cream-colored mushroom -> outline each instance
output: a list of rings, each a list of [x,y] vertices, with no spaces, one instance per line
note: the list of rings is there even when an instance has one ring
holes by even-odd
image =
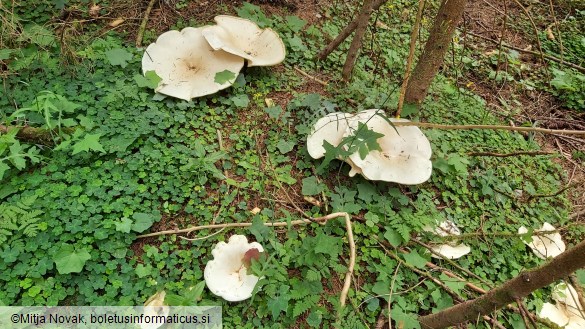
[[[533,235],[531,242],[524,241],[533,251],[537,257],[544,259],[551,257],[555,257],[565,251],[566,247],[559,232],[552,232],[549,234],[545,234]],[[540,229],[535,230],[535,232],[539,232],[556,231],[555,227],[550,224],[545,222]],[[521,226],[518,231],[519,234],[526,234],[528,231],[527,227]]]
[[[324,142],[326,141],[334,146],[338,146],[341,142],[344,134],[348,126],[348,119],[352,117],[349,113],[335,112],[327,115],[317,121],[314,125],[311,133],[307,139],[307,149],[310,156],[315,159],[318,159],[325,156],[325,149],[323,146]]]
[[[443,244],[431,244],[433,251],[449,259],[457,259],[469,253],[471,249],[470,247],[462,243],[457,245],[453,240],[451,243]],[[425,227],[424,230],[435,234],[442,237],[449,236],[456,236],[461,234],[459,229],[451,220],[447,220],[442,222],[434,228],[429,227]],[[437,258],[441,258],[433,253],[430,257]]]
[[[239,56],[248,60],[248,66],[266,66],[275,65],[282,62],[285,58],[286,52],[284,44],[277,33],[270,28],[260,29],[256,23],[249,20],[237,17],[225,15],[219,15],[214,18],[217,25],[205,27],[203,30],[203,35],[211,47],[216,50],[221,49],[229,53]]]
[[[202,28],[188,27],[179,32],[174,30],[166,32],[160,35],[155,43],[150,44],[146,49],[142,59],[142,69],[144,74],[149,71],[154,71],[162,79],[155,91],[170,96],[186,100],[214,93],[229,86],[234,82],[237,75],[244,63],[244,58],[219,50],[215,50],[211,48],[201,33]],[[216,74],[226,70],[234,73],[234,78],[222,84],[215,82]]]
[[[364,123],[369,129],[384,135],[377,140],[382,151],[372,150],[362,159],[358,151],[348,157],[355,166],[359,167],[363,176],[370,180],[379,180],[408,185],[420,184],[428,180],[432,172],[432,163],[430,159],[432,152],[429,141],[418,127],[412,126],[391,126],[386,119],[380,115],[381,110],[373,110],[362,111],[355,117],[350,119],[344,137],[356,134],[360,122]],[[406,122],[409,120],[389,118],[391,122]]]
[[[241,301],[251,297],[254,288],[259,279],[256,275],[246,273],[248,269],[245,264],[245,255],[250,249],[255,249],[259,252],[264,252],[263,247],[257,242],[248,243],[247,238],[242,235],[234,235],[229,238],[228,243],[220,242],[216,245],[212,252],[214,259],[207,263],[204,272],[205,281],[207,286],[212,293],[223,298],[228,301]]]
[[[150,297],[145,303],[143,311],[145,315],[152,317],[155,316],[168,316],[170,312],[170,308],[164,302],[166,294],[165,291],[161,291]],[[139,324],[142,329],[156,329],[163,325],[165,322],[160,323],[152,322],[148,323],[144,322]]]
[[[556,286],[553,290],[552,298],[555,300],[556,304],[548,303],[544,303],[539,315],[540,317],[549,319],[549,320],[566,329],[580,329],[585,328],[585,310],[579,302],[575,288],[571,285],[562,283]]]

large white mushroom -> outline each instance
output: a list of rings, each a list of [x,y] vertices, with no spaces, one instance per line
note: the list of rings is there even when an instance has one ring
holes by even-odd
[[[363,160],[357,152],[348,157],[354,164],[361,169],[361,175],[370,180],[379,180],[408,185],[420,184],[428,180],[432,172],[432,163],[430,159],[432,152],[429,141],[418,127],[412,126],[398,126],[394,127],[383,117],[379,115],[373,109],[362,113],[362,117],[357,120],[350,120],[345,136],[353,135],[357,132],[359,122],[365,123],[369,129],[384,135],[377,140],[382,151],[371,150]],[[390,118],[390,122],[407,122],[410,120]]]
[[[585,310],[578,300],[577,293],[574,287],[568,284],[558,284],[553,290],[552,296],[556,303],[557,304],[548,303],[544,303],[539,315],[540,317],[549,319],[549,320],[566,329],[580,329],[585,328]]]
[[[371,130],[384,135],[376,140],[382,151],[372,150],[362,159],[358,151],[343,159],[351,165],[350,176],[359,173],[367,179],[372,180],[379,180],[409,185],[420,184],[429,179],[432,172],[432,163],[430,159],[432,152],[429,141],[418,127],[412,126],[392,126],[387,120],[382,110],[371,109],[359,112],[355,115],[337,112],[328,115],[318,120],[307,140],[307,147],[310,155],[314,158],[319,158],[325,155],[325,150],[322,145],[325,140],[334,146],[338,146],[344,138],[358,134],[360,123],[364,124]],[[390,122],[404,122],[409,120],[389,118]]]
[[[542,232],[553,231],[552,233],[546,234],[533,235],[531,242],[524,241],[533,251],[536,256],[542,259],[545,259],[549,257],[555,257],[565,251],[566,247],[559,232],[553,232],[557,229],[546,221],[541,228],[534,231],[537,232]],[[518,231],[519,234],[526,234],[528,231],[527,227],[521,226]]]
[[[144,305],[145,305],[143,310],[145,315],[152,317],[155,316],[168,316],[170,312],[170,308],[164,302],[166,294],[167,292],[163,291],[158,292],[147,300]],[[141,329],[157,329],[165,323],[147,323],[145,322],[140,324]]]
[[[459,244],[452,242],[451,243],[436,245],[432,245],[432,250],[437,253],[449,259],[457,259],[469,253],[471,248],[463,243]],[[451,220],[447,220],[442,222],[434,228],[429,227],[425,227],[424,230],[432,233],[442,237],[449,236],[457,236],[461,234],[461,232],[457,226]],[[441,258],[433,253],[430,257],[437,258]]]
[[[262,246],[256,242],[248,243],[247,238],[242,235],[234,235],[229,238],[228,243],[220,242],[216,245],[212,252],[214,259],[207,263],[204,272],[205,281],[207,286],[212,293],[223,298],[228,301],[241,301],[251,297],[254,288],[259,279],[258,277],[252,274],[248,274],[247,262],[256,255],[264,251]]]
[[[219,50],[211,48],[201,33],[202,28],[188,27],[179,32],[174,30],[166,32],[160,35],[155,43],[150,44],[146,49],[142,59],[142,69],[144,74],[149,71],[154,71],[162,79],[155,91],[170,96],[186,100],[214,93],[231,85],[235,80],[237,74],[243,66],[244,58]],[[234,78],[220,84],[215,81],[216,74],[227,70],[234,73]]]
[[[205,38],[211,47],[216,50],[221,49],[229,53],[239,56],[248,60],[248,66],[266,66],[275,65],[282,62],[285,58],[286,52],[284,44],[277,33],[270,28],[260,29],[256,23],[249,20],[237,17],[225,15],[219,15],[214,18],[217,25],[205,27],[202,32]]]

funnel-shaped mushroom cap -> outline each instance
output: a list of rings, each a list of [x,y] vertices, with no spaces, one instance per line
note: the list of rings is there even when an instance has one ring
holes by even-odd
[[[251,297],[254,288],[259,279],[258,277],[247,273],[247,269],[244,263],[245,253],[251,249],[256,249],[260,252],[264,251],[262,246],[256,242],[249,243],[244,235],[232,235],[227,243],[221,241],[216,245],[212,252],[214,259],[208,262],[204,271],[204,277],[207,286],[212,293],[223,298],[228,301],[241,301]]]
[[[211,47],[216,50],[221,49],[229,53],[239,56],[248,60],[248,66],[266,66],[275,65],[283,61],[286,53],[284,44],[276,32],[269,28],[261,29],[254,22],[242,18],[224,15],[215,16],[216,25],[203,28],[203,35]]]
[[[343,135],[348,126],[348,118],[353,116],[349,114],[340,112],[335,112],[327,115],[317,121],[314,125],[311,133],[307,139],[307,148],[308,152],[312,158],[317,159],[323,157],[325,154],[325,150],[323,146],[324,141],[326,141],[334,146],[339,145],[343,137]]]
[[[377,140],[382,151],[371,150],[363,160],[357,151],[349,157],[354,164],[362,170],[362,175],[369,180],[379,180],[409,185],[419,184],[424,182],[430,178],[432,171],[432,163],[430,159],[432,151],[429,141],[418,127],[412,126],[400,126],[392,127],[381,115],[372,115],[372,109],[367,112],[358,114],[359,120],[351,119],[344,136],[355,134],[358,128],[358,121],[366,124],[368,128],[378,133],[385,134]],[[390,118],[391,122],[407,122],[408,120]]]
[[[462,243],[463,244],[456,245],[453,241],[452,243],[436,245],[432,245],[432,250],[437,253],[449,259],[457,259],[467,254],[471,251],[470,247]],[[434,228],[428,227],[428,226],[424,228],[424,231],[430,232],[442,237],[449,236],[456,236],[461,234],[460,230],[455,224],[455,223],[449,220],[447,220],[442,222]],[[440,258],[436,255],[432,253],[431,257],[436,258]]]
[[[561,235],[557,232],[541,235],[536,235],[532,236],[532,241],[529,243],[525,242],[533,251],[537,257],[544,259],[551,257],[555,257],[565,251],[566,247],[563,241]],[[557,229],[549,223],[545,222],[541,228],[534,231],[541,232],[554,231]],[[528,229],[523,226],[521,226],[518,231],[519,234],[524,234],[528,232]]]
[[[544,303],[539,315],[540,317],[549,319],[551,321],[566,329],[578,329],[585,328],[585,319],[583,315],[585,311],[583,307],[579,302],[575,288],[571,285],[567,284],[559,284],[554,288],[552,296],[556,303],[556,305],[549,303]]]
[[[155,43],[150,44],[146,49],[142,62],[142,69],[144,74],[149,71],[154,71],[162,79],[155,91],[170,96],[186,100],[214,93],[229,86],[235,81],[235,77],[231,80],[221,84],[215,82],[215,77],[217,73],[227,70],[237,74],[243,66],[244,62],[242,58],[221,50],[215,51],[211,48],[201,33],[201,28],[188,27],[180,31],[169,31],[160,35]]]
[[[168,316],[170,312],[170,307],[163,303],[166,295],[166,291],[161,291],[150,297],[145,303],[145,306],[143,310],[144,314],[148,316]],[[141,329],[154,329],[158,328],[165,323],[147,323],[145,322],[140,324]]]

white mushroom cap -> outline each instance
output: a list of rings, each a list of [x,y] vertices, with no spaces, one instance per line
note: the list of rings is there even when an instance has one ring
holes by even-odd
[[[284,44],[277,33],[270,28],[260,29],[256,23],[249,20],[237,17],[225,15],[221,15],[214,17],[217,25],[207,27],[203,29],[203,35],[211,47],[216,50],[221,49],[229,53],[239,56],[248,60],[248,66],[267,66],[279,64],[284,60],[286,52]]]
[[[548,234],[540,235],[536,235],[532,236],[532,241],[529,243],[525,242],[533,251],[537,257],[544,259],[551,257],[555,257],[564,252],[566,248],[565,244],[562,239],[560,233],[557,232]],[[534,231],[541,232],[554,231],[557,229],[549,223],[545,222],[541,228]],[[521,226],[518,231],[519,234],[524,234],[528,232],[528,229],[523,226]]]
[[[256,249],[260,252],[264,251],[262,246],[256,242],[248,243],[247,238],[242,235],[234,235],[229,238],[228,243],[220,242],[216,245],[212,252],[214,259],[206,264],[204,275],[205,281],[207,286],[212,293],[223,298],[228,301],[241,301],[251,297],[254,288],[259,279],[257,276],[247,273],[247,269],[244,263],[243,259],[246,252],[251,249]]]
[[[566,329],[576,329],[585,328],[585,319],[582,314],[585,314],[585,310],[578,300],[576,291],[574,287],[568,284],[559,284],[554,288],[552,296],[556,303],[556,305],[549,303],[544,303],[539,315],[541,318],[547,318],[551,321]]]
[[[307,139],[307,148],[308,152],[312,158],[317,159],[323,157],[325,154],[325,150],[323,146],[325,140],[334,146],[339,145],[343,137],[343,135],[348,126],[348,118],[353,116],[349,114],[340,112],[335,112],[327,115],[317,121],[314,125],[311,133]]]
[[[160,35],[155,43],[149,44],[142,59],[142,69],[144,74],[149,71],[154,71],[162,79],[155,91],[170,96],[186,100],[214,93],[231,85],[245,62],[242,58],[221,50],[215,51],[211,48],[201,33],[202,28],[188,27],[179,32],[174,30],[166,32]],[[235,74],[233,79],[223,84],[215,83],[215,75],[226,70],[230,71]]]
[[[432,172],[432,163],[430,159],[432,151],[429,141],[418,127],[412,126],[400,126],[392,127],[381,115],[372,115],[377,110],[369,110],[364,113],[358,114],[359,120],[351,119],[344,137],[354,134],[358,128],[358,121],[366,124],[368,128],[384,135],[377,140],[382,151],[370,151],[363,160],[357,151],[349,157],[354,164],[362,170],[362,175],[369,180],[379,180],[408,185],[420,184],[428,180]],[[406,122],[409,120],[389,118],[393,122]]]
[[[453,242],[450,243],[437,245],[432,245],[432,250],[437,253],[449,259],[457,259],[467,254],[471,251],[470,247],[462,243],[462,244],[457,245]],[[455,224],[455,223],[449,220],[446,220],[437,225],[437,227],[433,228],[427,226],[422,230],[430,232],[442,237],[449,236],[456,236],[461,234],[460,230]],[[436,258],[441,258],[435,254],[431,254],[431,257]]]
[[[145,315],[150,316],[156,316],[158,315],[163,316],[168,316],[170,312],[170,307],[163,303],[166,295],[166,291],[160,291],[154,295],[149,298],[145,303],[143,311]],[[140,327],[143,329],[154,329],[158,328],[165,323],[140,323]]]
[[[467,254],[471,251],[470,247],[462,243],[458,245],[452,246],[448,244],[444,244],[432,247],[432,250],[443,256],[448,259],[457,259]],[[441,258],[434,254],[431,254],[431,257],[436,258]]]

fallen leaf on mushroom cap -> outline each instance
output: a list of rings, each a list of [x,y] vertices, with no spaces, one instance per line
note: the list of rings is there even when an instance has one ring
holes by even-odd
[[[203,35],[211,47],[216,50],[221,49],[229,53],[239,56],[248,60],[248,66],[266,66],[275,65],[282,62],[285,58],[286,52],[284,44],[277,33],[270,28],[260,29],[256,23],[249,20],[237,17],[225,15],[219,15],[214,18],[217,25],[205,27],[203,30]]]
[[[559,232],[553,232],[549,234],[535,235],[532,236],[532,241],[530,242],[524,241],[533,251],[538,258],[545,259],[548,257],[555,257],[565,251],[566,247]],[[549,223],[545,222],[541,228],[534,231],[538,232],[556,231],[556,228]],[[526,234],[528,231],[527,227],[521,226],[518,231],[519,234]]]
[[[262,253],[265,249],[257,242],[248,243],[247,238],[242,235],[234,235],[229,238],[228,243],[220,242],[215,246],[212,252],[214,259],[207,263],[204,272],[205,281],[207,286],[212,293],[223,298],[228,301],[241,301],[251,297],[254,288],[259,279],[257,276],[247,273],[247,269],[245,261],[250,261],[256,253]],[[256,251],[249,251],[256,248]]]
[[[372,109],[358,113],[357,117],[350,118],[344,137],[355,134],[361,121],[370,129],[385,136],[376,139],[382,151],[371,150],[363,160],[358,152],[348,156],[354,165],[361,169],[361,175],[370,180],[379,180],[408,185],[420,184],[428,180],[432,172],[432,163],[430,159],[432,151],[429,141],[419,128],[414,126],[393,126],[383,117],[376,113],[381,110]],[[390,118],[390,122],[407,122],[410,120]]]
[[[555,300],[556,304],[548,303],[544,303],[539,315],[540,317],[549,319],[551,321],[566,329],[576,329],[585,328],[585,319],[583,315],[585,311],[583,307],[579,302],[575,288],[571,285],[562,283],[556,286],[553,290],[552,298]]]
[[[154,71],[162,80],[154,91],[170,96],[186,100],[214,93],[231,85],[244,63],[244,58],[220,50],[214,51],[209,45],[201,33],[202,28],[187,27],[181,31],[168,31],[160,35],[155,43],[150,44],[147,48],[142,59],[142,69],[144,74],[149,71]],[[227,71],[234,72],[234,78],[222,84],[215,82],[215,77],[218,72]]]
[[[150,297],[145,303],[143,311],[145,315],[150,316],[168,316],[170,312],[170,308],[164,302],[166,295],[166,291],[161,291]],[[143,329],[155,329],[160,327],[165,323],[140,323],[140,327]]]
[[[449,259],[457,259],[469,253],[471,251],[470,247],[462,243],[457,245],[455,241],[450,241],[449,243],[443,244],[431,244],[433,251],[444,256]],[[455,223],[449,220],[446,220],[437,225],[435,228],[428,227],[428,226],[424,228],[424,231],[430,232],[442,237],[449,236],[456,236],[461,234],[460,230],[455,224]],[[431,257],[436,258],[441,258],[435,254],[431,254]]]

